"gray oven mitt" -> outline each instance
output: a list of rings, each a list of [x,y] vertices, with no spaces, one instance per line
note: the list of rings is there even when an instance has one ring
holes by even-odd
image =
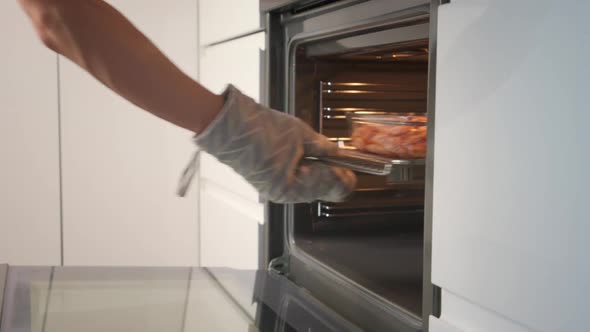
[[[263,197],[277,203],[298,203],[319,200],[338,202],[345,199],[356,186],[355,174],[349,170],[331,167],[320,163],[305,161],[304,156],[320,157],[339,153],[337,146],[325,137],[317,133],[300,119],[262,106],[230,85],[224,93],[225,102],[221,111],[205,131],[195,137],[195,141],[198,146],[232,168],[257,189]]]

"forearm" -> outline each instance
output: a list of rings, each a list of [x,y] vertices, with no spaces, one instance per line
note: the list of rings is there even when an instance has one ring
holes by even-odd
[[[104,1],[96,0],[19,0],[34,24],[40,37],[46,45],[76,63],[118,94],[147,111],[177,125],[199,133],[207,126],[221,108],[222,98],[210,92],[182,72],[175,66],[139,31],[124,17]]]

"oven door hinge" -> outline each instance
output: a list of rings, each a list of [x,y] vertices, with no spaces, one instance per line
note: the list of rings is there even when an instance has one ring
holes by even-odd
[[[287,256],[283,256],[277,257],[271,260],[268,267],[269,272],[279,275],[283,276],[287,276],[289,274],[290,266],[290,258],[287,254]]]

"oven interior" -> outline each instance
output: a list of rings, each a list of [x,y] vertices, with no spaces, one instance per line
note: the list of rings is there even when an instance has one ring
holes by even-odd
[[[358,174],[358,188],[345,203],[318,202],[310,204],[298,204],[293,207],[293,220],[290,232],[292,251],[323,264],[375,296],[395,305],[416,318],[421,318],[422,310],[424,190],[424,164],[418,161],[412,168],[412,178],[392,182],[381,176]],[[375,114],[408,112],[427,114],[428,56],[428,22],[415,22],[410,26],[352,36],[300,43],[294,50],[294,74],[291,90],[291,111],[342,147],[351,149],[349,125],[346,115],[351,112]],[[415,36],[409,40],[405,36]]]

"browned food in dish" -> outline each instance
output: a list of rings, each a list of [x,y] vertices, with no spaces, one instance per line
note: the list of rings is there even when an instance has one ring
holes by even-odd
[[[423,159],[426,155],[426,126],[422,125],[393,125],[373,123],[359,123],[354,126],[351,137],[351,141],[352,145],[361,151],[372,153],[387,157],[398,159]],[[419,119],[410,119],[414,121]]]

